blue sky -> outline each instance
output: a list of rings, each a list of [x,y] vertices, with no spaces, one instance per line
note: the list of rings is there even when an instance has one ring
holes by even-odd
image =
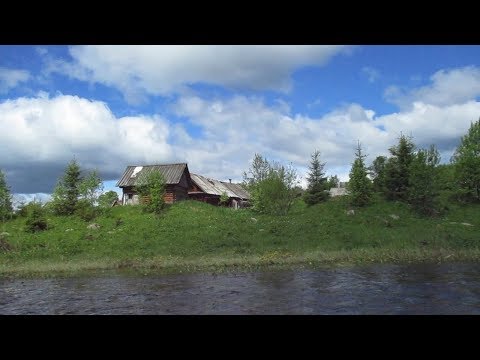
[[[411,134],[419,148],[434,143],[439,147],[444,163],[448,160],[460,138],[480,115],[480,46],[474,46],[231,46],[0,46],[0,169],[5,173],[13,193],[29,196],[50,193],[69,160],[75,157],[85,170],[99,169],[107,190],[112,189],[126,165],[177,162],[188,162],[190,171],[222,180],[231,178],[240,181],[256,151],[270,159],[292,164],[297,168],[303,184],[311,152],[319,149],[327,172],[346,181],[358,139],[368,155],[367,164],[379,155],[385,155],[401,133]]]

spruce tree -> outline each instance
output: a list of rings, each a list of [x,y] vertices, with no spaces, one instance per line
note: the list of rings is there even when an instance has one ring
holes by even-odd
[[[476,122],[471,124],[468,133],[461,138],[461,141],[452,158],[455,169],[455,179],[461,194],[463,198],[469,201],[480,201],[480,119]]]
[[[0,220],[5,221],[7,217],[7,216],[11,214],[13,210],[12,206],[11,195],[10,190],[6,182],[5,176],[4,175],[2,171],[0,169]]]
[[[313,205],[326,200],[330,194],[326,191],[327,189],[327,177],[324,176],[325,174],[323,170],[326,163],[320,163],[320,152],[316,150],[311,156],[311,162],[309,167],[309,171],[307,179],[308,184],[307,189],[304,195],[304,201],[309,205]]]
[[[398,145],[391,147],[389,150],[392,156],[389,158],[385,167],[385,186],[384,191],[387,199],[392,200],[407,200],[408,196],[409,176],[409,170],[410,164],[414,156],[414,152],[415,146],[412,141],[411,137],[407,137],[402,134],[400,137]]]
[[[376,191],[380,192],[384,190],[385,182],[385,171],[387,160],[388,159],[384,156],[377,156],[373,162],[370,168],[369,167],[370,174],[373,180],[373,189]]]
[[[80,193],[80,185],[83,179],[80,174],[80,168],[75,159],[73,159],[66,167],[64,174],[58,182],[52,195],[52,201],[55,213],[59,215],[73,215],[77,207],[78,200]]]
[[[358,142],[357,148],[355,154],[355,159],[352,166],[349,176],[349,181],[347,187],[349,194],[351,204],[357,206],[365,206],[370,202],[372,193],[372,188],[371,183],[367,175],[368,175],[364,160],[367,156],[362,154],[360,142]]]
[[[409,180],[408,199],[414,210],[423,215],[433,215],[437,213],[437,198],[439,194],[439,186],[437,170],[436,168],[440,160],[440,156],[438,151],[434,145],[431,145],[430,149],[426,150],[422,149],[415,154],[410,165],[409,174]]]

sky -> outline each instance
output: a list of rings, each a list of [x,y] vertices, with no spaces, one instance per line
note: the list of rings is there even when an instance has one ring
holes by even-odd
[[[160,46],[146,45],[0,46],[0,166],[14,195],[23,199],[47,199],[68,163],[74,158],[86,172],[96,169],[104,181],[104,190],[122,191],[114,186],[127,165],[137,165],[187,162],[190,172],[225,181],[240,182],[256,153],[280,163],[291,164],[298,170],[301,185],[305,186],[311,154],[318,149],[327,175],[336,175],[343,181],[347,181],[357,142],[362,144],[368,166],[379,155],[388,155],[388,148],[397,143],[400,134],[411,135],[418,148],[436,144],[445,164],[471,124],[480,118],[480,46],[414,45],[372,45],[364,46],[280,45]]]

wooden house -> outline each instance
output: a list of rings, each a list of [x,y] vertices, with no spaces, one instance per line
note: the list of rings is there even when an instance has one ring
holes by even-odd
[[[235,207],[236,208],[245,206],[250,198],[249,193],[239,184],[228,182],[224,182],[192,173],[191,175],[192,185],[188,192],[188,198],[209,203],[215,205],[219,205],[221,195],[225,193],[228,197],[228,201],[225,206]]]
[[[186,163],[179,163],[175,164],[154,165],[134,166],[127,166],[121,178],[117,183],[116,186],[122,188],[122,197],[121,201],[122,205],[133,204],[139,204],[140,201],[139,196],[135,189],[136,182],[140,175],[145,175],[154,170],[158,170],[164,177],[166,184],[166,188],[164,198],[165,202],[170,204],[177,201],[187,199],[189,190],[192,188],[192,183],[188,167]]]

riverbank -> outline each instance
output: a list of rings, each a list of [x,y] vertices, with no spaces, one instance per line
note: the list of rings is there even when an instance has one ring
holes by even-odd
[[[349,213],[350,208],[344,199],[338,198],[308,208],[301,200],[297,202],[288,216],[259,215],[248,209],[237,210],[215,207],[200,202],[186,201],[174,204],[159,217],[143,213],[139,207],[115,207],[93,221],[100,226],[95,229],[88,229],[89,224],[76,217],[50,217],[50,230],[32,234],[24,232],[25,218],[17,218],[4,224],[2,231],[9,233],[4,237],[12,249],[0,252],[0,276],[53,276],[57,274],[74,274],[79,272],[118,269],[172,273],[180,272],[246,270],[268,267],[312,266],[375,263],[396,263],[466,261],[480,261],[480,237],[479,231],[480,207],[476,205],[451,205],[447,215],[432,219],[417,217],[404,203],[390,203],[379,200],[372,206]]]

